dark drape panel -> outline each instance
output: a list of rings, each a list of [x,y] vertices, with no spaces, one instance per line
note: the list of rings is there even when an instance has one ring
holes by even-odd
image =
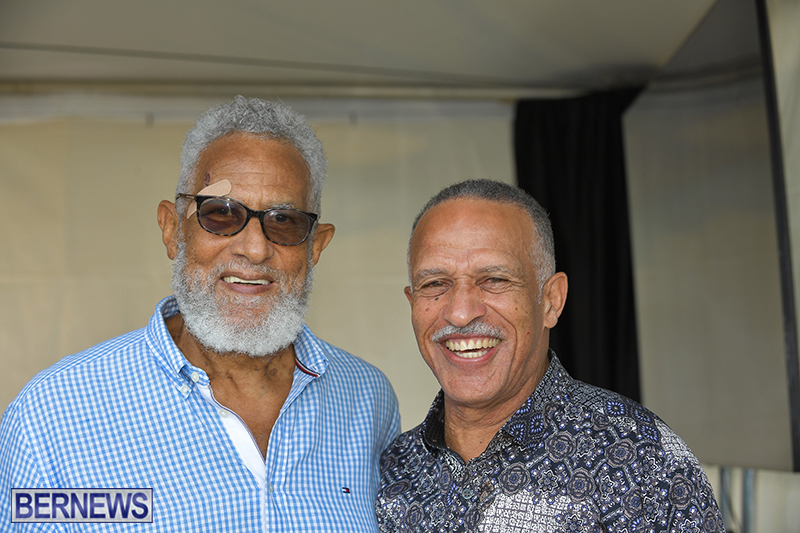
[[[573,377],[592,384],[613,390],[636,400],[640,399],[637,344],[621,115],[639,92],[638,88],[597,93],[582,97],[559,100],[524,100],[517,104],[514,132],[515,155],[518,184],[540,202],[551,215],[555,241],[557,269],[568,274],[569,289],[566,307],[556,327],[551,331],[550,344]]]

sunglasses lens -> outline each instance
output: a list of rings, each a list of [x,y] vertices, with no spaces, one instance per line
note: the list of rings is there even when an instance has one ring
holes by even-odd
[[[274,243],[285,245],[295,245],[304,242],[310,232],[314,219],[303,212],[291,209],[272,209],[265,211],[249,211],[253,215],[263,215],[262,226],[265,236]],[[220,235],[233,235],[242,230],[249,219],[247,208],[238,202],[224,197],[210,197],[202,200],[197,212],[200,225],[209,232]]]
[[[200,223],[203,228],[210,232],[222,235],[229,235],[235,233],[241,229],[244,224],[247,217],[247,213],[243,206],[235,202],[222,198],[211,198],[204,201],[200,206],[198,212],[198,218]]]
[[[263,219],[263,228],[266,235],[271,241],[278,244],[291,245],[298,244],[304,241],[308,235],[312,222],[304,213],[292,210],[278,209],[273,209],[266,213]]]

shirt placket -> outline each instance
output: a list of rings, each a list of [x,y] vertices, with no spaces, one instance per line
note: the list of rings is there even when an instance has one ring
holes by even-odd
[[[291,436],[298,414],[296,402],[301,393],[316,377],[300,371],[296,368],[294,372],[293,384],[271,432],[267,450],[266,463],[267,482],[265,488],[263,512],[265,531],[274,531],[278,529],[288,531],[292,531],[292,514],[298,511],[288,508],[285,487],[293,456],[300,451],[292,448],[298,443],[283,445],[287,442],[292,442]]]

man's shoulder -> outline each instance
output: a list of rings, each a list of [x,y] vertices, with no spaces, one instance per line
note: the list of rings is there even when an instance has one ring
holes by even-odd
[[[638,402],[613,391],[574,380],[567,388],[568,400],[564,405],[564,416],[570,417],[583,416],[592,421],[591,426],[606,435],[608,430],[613,428],[614,434],[629,435],[637,440],[668,452],[676,459],[686,458],[694,460],[694,455],[684,441],[656,414]]]
[[[326,408],[341,412],[341,416],[361,418],[361,423],[373,424],[382,428],[378,440],[380,447],[376,449],[376,453],[385,448],[392,438],[399,432],[400,418],[398,403],[393,387],[386,376],[375,366],[313,335],[307,326],[298,339],[299,345],[295,344],[300,370],[318,374],[313,384],[318,390],[325,391],[329,400]],[[372,416],[363,416],[372,412]]]
[[[126,369],[126,365],[141,364],[141,358],[134,358],[130,355],[146,350],[145,328],[141,328],[97,344],[87,349],[64,357],[54,364],[35,375],[23,388],[12,403],[12,405],[39,398],[57,395],[65,391],[63,384],[69,384],[69,388],[77,388],[112,378],[118,378]]]
[[[580,406],[591,411],[612,414],[616,416],[632,416],[642,410],[651,414],[653,413],[636,401],[614,391],[573,379],[565,388],[567,392],[566,403]]]
[[[384,382],[388,385],[388,380],[381,370],[372,364],[359,357],[316,336],[309,330],[307,330],[308,335],[304,338],[305,349],[310,350],[319,351],[327,361],[328,366],[327,370],[332,372],[336,377],[348,377],[352,380],[367,378]]]

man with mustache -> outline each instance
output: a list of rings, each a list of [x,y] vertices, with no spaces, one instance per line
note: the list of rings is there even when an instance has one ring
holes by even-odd
[[[398,404],[389,383],[377,369],[315,337],[303,322],[315,265],[334,235],[334,226],[318,222],[326,163],[321,144],[302,116],[283,105],[241,97],[205,112],[184,141],[176,202],[161,201],[157,215],[168,257],[174,259],[172,285],[175,295],[160,302],[148,326],[69,357],[35,377],[5,411],[0,429],[0,531],[12,528],[11,522],[141,521],[136,527],[165,531],[376,531],[374,509],[380,453],[399,432]]]
[[[382,454],[381,483],[376,508],[381,531],[449,532],[454,531],[570,533],[670,531],[723,532],[721,517],[705,474],[688,447],[664,422],[640,405],[618,394],[572,380],[548,346],[549,330],[555,326],[566,302],[567,275],[556,271],[552,232],[547,214],[535,200],[517,187],[486,180],[473,180],[451,185],[432,198],[414,222],[409,248],[410,286],[405,289],[412,311],[412,322],[420,351],[442,387],[423,423],[402,435]]]

